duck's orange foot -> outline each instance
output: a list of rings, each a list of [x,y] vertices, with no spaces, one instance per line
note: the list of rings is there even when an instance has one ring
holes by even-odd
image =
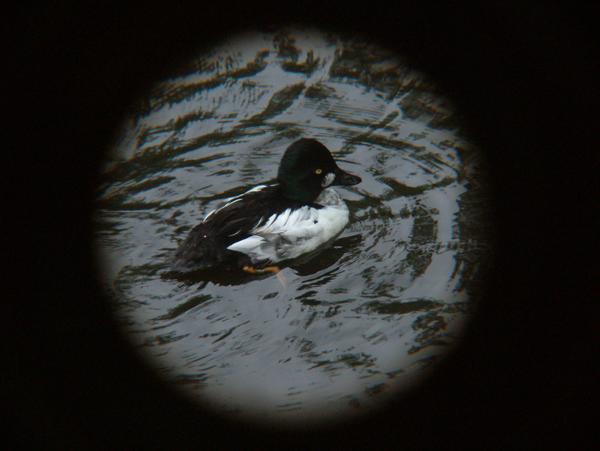
[[[242,268],[242,270],[250,274],[257,274],[272,273],[276,274],[279,281],[284,289],[288,288],[287,287],[287,282],[285,278],[281,272],[280,273],[281,269],[277,266],[269,266],[262,268],[256,268],[252,266],[247,265]]]
[[[247,265],[242,268],[245,272],[246,272],[250,274],[255,274],[272,273],[276,274],[280,272],[280,268],[277,266],[269,266],[262,268],[256,268],[252,266]]]

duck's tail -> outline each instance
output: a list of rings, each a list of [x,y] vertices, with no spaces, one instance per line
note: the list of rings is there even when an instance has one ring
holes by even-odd
[[[220,256],[211,238],[205,225],[201,223],[192,229],[188,236],[176,251],[171,266],[171,270],[179,272],[186,272],[203,269],[213,266],[220,262]]]

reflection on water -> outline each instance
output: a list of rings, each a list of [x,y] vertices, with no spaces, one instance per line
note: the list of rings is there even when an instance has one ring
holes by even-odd
[[[395,55],[365,42],[309,31],[290,30],[274,33],[245,35],[229,41],[181,69],[176,76],[160,84],[137,105],[105,167],[96,216],[98,249],[103,263],[105,285],[114,298],[116,315],[135,344],[151,357],[158,371],[203,401],[222,411],[282,420],[330,417],[369,410],[377,401],[419,379],[459,338],[464,321],[472,313],[487,247],[485,200],[478,152],[461,133],[457,116],[435,86]],[[186,278],[169,272],[168,260],[188,231],[223,200],[274,177],[285,147],[300,137],[314,137],[330,148],[342,167],[363,178],[360,185],[337,188],[352,212],[349,226],[327,248],[291,262],[281,271],[288,284],[284,287],[276,277],[207,271]]]

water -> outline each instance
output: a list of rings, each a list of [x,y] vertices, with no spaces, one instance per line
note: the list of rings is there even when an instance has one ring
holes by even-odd
[[[457,114],[435,85],[398,56],[360,40],[304,30],[284,30],[277,33],[249,34],[232,39],[179,69],[172,78],[160,83],[134,108],[107,159],[96,213],[97,246],[103,269],[102,280],[114,300],[116,317],[134,344],[164,378],[215,410],[248,418],[283,421],[341,419],[353,413],[366,412],[423,377],[459,340],[465,323],[474,308],[483,259],[489,248],[486,236],[485,186],[479,153],[464,134]],[[275,177],[284,148],[300,137],[314,137],[331,149],[342,168],[361,177],[362,184],[336,188],[350,208],[351,221],[341,235],[326,249],[283,266],[284,286],[276,276],[215,272],[183,278],[169,273],[168,260],[191,228],[225,199]]]

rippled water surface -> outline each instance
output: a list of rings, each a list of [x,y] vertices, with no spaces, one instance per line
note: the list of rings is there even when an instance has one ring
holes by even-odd
[[[103,268],[102,279],[114,300],[116,317],[132,341],[164,376],[202,401],[224,412],[278,419],[339,418],[351,412],[367,411],[379,401],[416,381],[459,340],[462,327],[474,307],[481,262],[487,251],[484,192],[478,152],[462,133],[458,116],[436,86],[397,56],[363,41],[311,31],[286,30],[277,33],[251,34],[232,39],[176,71],[136,105],[104,169],[96,217],[97,245]],[[362,184],[336,188],[350,208],[350,224],[329,247],[283,266],[284,286],[275,275],[252,276],[241,273],[208,272],[184,277],[169,272],[169,258],[193,226],[224,200],[275,176],[284,148],[300,137],[314,137],[330,148],[342,168],[362,177]]]

